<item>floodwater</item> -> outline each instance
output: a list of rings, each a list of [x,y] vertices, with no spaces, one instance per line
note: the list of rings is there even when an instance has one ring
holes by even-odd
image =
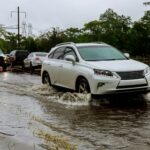
[[[0,150],[15,150],[15,146],[18,141],[33,148],[33,150],[106,150],[150,150],[150,94],[142,95],[123,95],[106,98],[91,99],[91,95],[85,95],[73,93],[72,92],[61,89],[49,87],[41,84],[41,80],[39,75],[31,75],[27,73],[17,73],[5,72],[0,74]],[[2,138],[4,136],[14,140],[7,140],[4,142]],[[15,144],[11,141],[17,141]]]

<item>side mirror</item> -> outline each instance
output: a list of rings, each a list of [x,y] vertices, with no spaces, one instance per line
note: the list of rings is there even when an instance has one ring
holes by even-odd
[[[65,60],[70,61],[71,61],[74,65],[76,60],[75,57],[72,55],[67,55],[66,57],[65,55]]]
[[[130,54],[128,53],[124,53],[124,55],[128,58],[130,58]]]

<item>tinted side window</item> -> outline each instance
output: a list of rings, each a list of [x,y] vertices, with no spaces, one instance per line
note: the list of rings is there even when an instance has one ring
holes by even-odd
[[[52,58],[57,59],[63,59],[64,51],[64,47],[60,47],[62,48],[59,48],[55,50]]]
[[[53,52],[49,54],[48,58],[53,58],[53,56],[54,52]]]
[[[26,58],[27,57],[29,53],[26,51],[16,51],[16,57],[19,58]]]
[[[73,55],[75,58],[77,62],[78,60],[77,56],[75,52],[72,48],[68,47],[65,49],[64,56],[65,59],[65,56],[69,55]]]

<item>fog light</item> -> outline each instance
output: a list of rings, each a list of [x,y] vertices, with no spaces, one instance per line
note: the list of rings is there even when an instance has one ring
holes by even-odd
[[[97,88],[101,87],[105,85],[105,83],[100,82],[97,84]]]

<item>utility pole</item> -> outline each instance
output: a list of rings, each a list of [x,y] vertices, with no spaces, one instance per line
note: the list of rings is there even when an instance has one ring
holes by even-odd
[[[20,16],[19,7],[17,8],[18,10],[17,14],[18,12],[18,50],[20,47]]]
[[[18,17],[17,21],[18,19],[17,24],[18,33],[17,38],[17,48],[20,49],[20,13],[23,13],[25,16],[26,18],[26,12],[20,12],[20,9],[18,5],[17,10],[18,11],[11,11],[11,18],[13,13],[17,13],[17,19]]]

